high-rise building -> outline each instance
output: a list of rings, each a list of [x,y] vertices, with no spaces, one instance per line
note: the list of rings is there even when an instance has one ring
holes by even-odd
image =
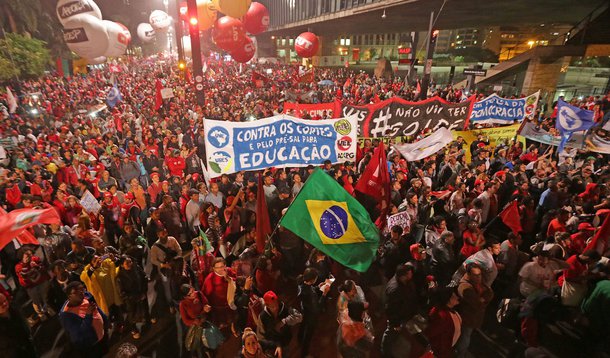
[[[500,62],[505,61],[522,53],[534,47],[538,46],[559,45],[563,43],[565,33],[569,31],[572,26],[566,25],[544,24],[529,26],[509,26],[493,27],[482,30],[484,33],[483,47],[488,49],[497,54]]]

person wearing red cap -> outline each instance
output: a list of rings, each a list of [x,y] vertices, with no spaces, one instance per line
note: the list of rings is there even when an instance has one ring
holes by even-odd
[[[582,222],[577,226],[578,231],[570,236],[570,244],[568,248],[570,255],[577,255],[583,253],[586,246],[587,241],[594,235],[595,229],[590,223],[586,222]]]
[[[132,191],[125,194],[123,204],[121,204],[121,214],[119,222],[119,226],[122,228],[126,221],[129,221],[139,230],[141,226],[140,223],[140,217],[141,209],[135,201],[135,196]]]
[[[257,334],[263,339],[269,342],[279,349],[283,356],[287,356],[287,350],[292,338],[292,332],[291,327],[302,321],[302,314],[295,309],[288,306],[278,298],[274,291],[267,291],[263,296],[264,308],[258,317],[261,324],[257,326]]]

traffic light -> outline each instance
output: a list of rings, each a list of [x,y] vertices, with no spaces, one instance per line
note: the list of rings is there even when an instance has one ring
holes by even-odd
[[[184,71],[186,68],[186,62],[183,60],[182,60],[178,62],[178,66],[179,70]]]

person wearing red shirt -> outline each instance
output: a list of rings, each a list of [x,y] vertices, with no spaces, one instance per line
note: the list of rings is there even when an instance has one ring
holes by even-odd
[[[559,277],[558,282],[561,287],[561,301],[563,305],[573,307],[578,307],[587,294],[587,290],[588,266],[595,263],[601,258],[597,251],[590,249],[579,255],[573,255],[565,261],[569,268],[563,270],[563,274]]]
[[[179,302],[179,309],[181,318],[184,324],[189,327],[197,325],[201,325],[205,322],[207,315],[211,310],[212,308],[208,303],[206,296],[200,291],[196,291],[190,284],[183,284],[181,287],[181,292],[185,297]]]
[[[461,330],[461,324],[462,320],[460,315],[455,311],[455,307],[459,304],[459,298],[454,289],[447,288],[438,292],[438,305],[434,306],[430,311],[428,325],[424,333],[434,353],[434,356],[440,358],[449,358],[454,357],[454,353],[453,348],[460,336]]]
[[[78,184],[78,180],[82,178],[84,179],[85,175],[88,171],[88,169],[85,165],[80,163],[78,159],[74,158],[72,161],[72,165],[65,168],[65,176],[66,174],[65,182],[70,185],[75,186]]]
[[[20,201],[21,203],[22,193],[18,186],[17,182],[9,181],[7,187],[5,191],[6,202],[9,204],[11,208],[15,208],[15,207]]]
[[[174,150],[171,156],[166,157],[166,163],[170,172],[171,176],[177,176],[182,178],[184,173],[184,169],[186,168],[186,163],[184,159],[179,154],[179,150]]]
[[[211,307],[212,321],[221,328],[228,326],[233,320],[233,308],[236,308],[233,302],[229,302],[228,292],[230,288],[234,292],[236,287],[234,282],[236,275],[232,269],[226,267],[226,263],[223,258],[217,257],[212,264],[213,272],[209,273],[204,282],[204,293],[210,303]]]
[[[550,221],[547,230],[547,237],[554,237],[555,233],[560,232],[568,232],[566,225],[567,221],[569,217],[569,212],[563,209],[560,209],[557,217]]]
[[[47,293],[49,289],[50,282],[50,278],[44,266],[44,262],[38,257],[34,255],[31,249],[27,248],[21,252],[21,260],[15,267],[15,272],[19,280],[20,285],[25,289],[32,302],[34,308],[40,319],[45,320],[47,316],[53,314],[48,304],[47,297]]]
[[[587,222],[583,222],[578,225],[578,232],[571,235],[571,243],[569,247],[570,254],[577,255],[583,253],[585,249],[587,240],[593,236],[595,229],[591,224]]]
[[[159,179],[159,173],[154,172],[149,175],[152,181],[152,182],[147,189],[147,191],[150,196],[150,201],[153,206],[157,201],[157,197],[158,195],[162,190],[162,186]]]

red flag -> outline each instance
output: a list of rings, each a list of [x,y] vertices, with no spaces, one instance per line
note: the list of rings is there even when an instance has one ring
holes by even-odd
[[[498,215],[504,223],[506,225],[515,233],[522,231],[522,228],[520,220],[520,216],[518,208],[517,201],[513,201],[513,202],[506,206],[503,211]]]
[[[262,88],[265,84],[269,82],[269,79],[265,76],[255,71],[252,71],[252,81],[256,88]]]
[[[155,106],[155,110],[159,110],[162,107],[163,103],[163,99],[161,93],[161,91],[163,87],[161,82],[158,78],[156,81],[156,87]]]
[[[0,211],[0,250],[10,242],[14,238],[18,238],[19,242],[33,243],[34,240],[37,245],[38,243],[36,239],[32,240],[32,235],[24,234],[25,230],[30,227],[40,224],[62,223],[57,211],[53,208],[43,209],[44,210],[34,209],[19,209],[6,213],[4,210]]]
[[[313,82],[314,78],[314,70],[312,69],[310,70],[305,72],[301,75],[297,75],[294,80],[298,83],[302,83]]]
[[[355,187],[355,190],[367,195],[371,196],[379,201],[381,206],[381,216],[377,223],[378,227],[383,227],[385,224],[386,215],[389,208],[390,198],[390,180],[387,163],[385,149],[382,141],[375,150],[361,177],[358,181]]]
[[[430,192],[430,195],[435,197],[437,198],[441,198],[446,197],[446,196],[451,194],[452,192],[449,190],[445,190],[441,191],[434,191]]]
[[[272,232],[269,218],[269,214],[265,197],[264,190],[262,174],[259,174],[257,190],[256,215],[256,246],[258,253],[263,253],[265,248],[265,244],[267,239]]]
[[[608,246],[608,241],[610,237],[610,214],[606,216],[602,225],[595,234],[593,238],[590,240],[584,251],[592,249],[596,250],[601,255],[607,250]]]

